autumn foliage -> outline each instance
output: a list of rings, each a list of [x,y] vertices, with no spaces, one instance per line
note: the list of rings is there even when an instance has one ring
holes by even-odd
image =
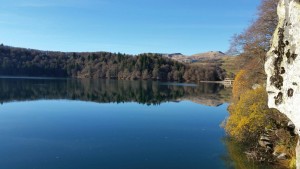
[[[266,79],[264,71],[264,64],[266,52],[269,50],[271,37],[276,27],[278,21],[276,13],[276,7],[278,3],[278,0],[263,0],[258,10],[258,17],[245,31],[238,35],[235,35],[232,41],[230,52],[235,53],[239,55],[239,63],[241,71],[236,75],[233,87],[233,99],[232,104],[229,108],[230,116],[227,121],[226,130],[228,134],[241,141],[250,138],[258,137],[258,134],[268,125],[269,115],[273,111],[267,108],[267,94],[263,87],[265,83]],[[261,86],[258,89],[257,86]]]
[[[233,84],[233,87],[232,92],[234,101],[237,101],[240,97],[241,94],[245,93],[245,91],[249,90],[250,86],[249,85],[249,79],[247,75],[247,71],[245,70],[240,70],[237,75],[236,74],[235,80]]]
[[[260,154],[260,157],[257,157],[258,160],[264,158],[274,158],[271,151],[267,151],[257,144],[262,135],[266,134],[266,131],[274,131],[272,140],[271,141],[274,148],[274,152],[285,152],[290,157],[283,163],[281,159],[280,166],[287,167],[294,167],[294,163],[295,151],[296,139],[286,128],[288,121],[287,117],[282,114],[278,111],[274,109],[269,109],[267,103],[267,93],[265,89],[266,77],[264,70],[264,65],[266,53],[269,49],[271,36],[275,29],[277,24],[276,5],[277,7],[278,0],[262,0],[262,3],[259,9],[257,20],[247,29],[242,34],[234,36],[231,51],[235,51],[239,56],[239,63],[241,71],[236,75],[233,87],[233,96],[232,103],[228,108],[230,116],[229,116],[225,125],[225,129],[229,136],[238,142],[248,144],[247,150],[251,151],[255,151],[255,154]]]
[[[238,140],[241,141],[249,139],[256,139],[257,135],[262,133],[267,125],[269,125],[269,118],[272,114],[272,110],[269,109],[267,105],[267,95],[265,90],[262,86],[254,90],[248,90],[241,95],[239,101],[233,105],[229,106],[230,111],[230,115],[227,121],[226,128],[229,134]]]

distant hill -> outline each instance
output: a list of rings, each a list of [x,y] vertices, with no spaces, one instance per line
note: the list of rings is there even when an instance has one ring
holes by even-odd
[[[194,60],[200,61],[201,60],[209,60],[220,59],[225,56],[226,56],[223,52],[219,51],[210,51],[210,52],[195,54],[189,57],[190,58]]]
[[[164,54],[163,56],[167,57],[180,62],[185,63],[191,63],[203,61],[207,61],[218,60],[225,56],[226,56],[226,54],[220,51],[210,51],[208,52],[195,54],[190,56],[187,56],[180,53],[168,54]]]
[[[191,65],[191,66],[200,67],[207,67],[211,66],[220,67],[226,71],[226,77],[233,78],[238,71],[239,69],[238,65],[236,65],[238,57],[234,56],[229,56],[224,53],[220,51],[210,51],[208,52],[200,53],[189,56],[184,55],[180,53],[168,54],[164,54],[163,56],[167,57],[173,60],[183,63],[187,63]]]
[[[171,54],[163,54],[163,56],[171,58],[184,57],[184,55],[180,53],[173,53]]]

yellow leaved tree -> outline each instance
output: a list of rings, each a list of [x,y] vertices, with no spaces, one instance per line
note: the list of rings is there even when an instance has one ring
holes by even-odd
[[[257,135],[261,134],[264,130],[266,126],[270,123],[268,116],[272,116],[272,110],[267,107],[267,95],[265,90],[262,86],[254,90],[248,90],[244,92],[240,95],[239,100],[233,105],[229,106],[229,111],[230,115],[228,119],[225,127],[228,134],[233,137],[240,141],[246,140],[253,139],[257,138]]]

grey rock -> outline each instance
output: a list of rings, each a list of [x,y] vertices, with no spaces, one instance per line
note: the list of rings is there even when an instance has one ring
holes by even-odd
[[[286,153],[282,153],[278,155],[277,158],[279,160],[286,160],[287,158],[287,154]]]
[[[267,136],[264,135],[260,137],[260,140],[263,141],[270,141],[270,138]]]
[[[295,126],[293,122],[291,121],[289,121],[287,125],[287,126],[290,130],[294,130],[295,128]]]
[[[254,84],[252,87],[253,91],[254,90],[261,87],[262,86],[258,84]]]
[[[259,140],[258,142],[260,146],[267,148],[268,147],[272,147],[273,146],[272,143],[268,142],[270,141]]]

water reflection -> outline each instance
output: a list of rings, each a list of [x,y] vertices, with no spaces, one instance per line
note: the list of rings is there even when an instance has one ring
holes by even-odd
[[[223,161],[225,162],[226,168],[230,168],[245,169],[262,169],[260,168],[267,169],[278,169],[280,168],[273,165],[270,165],[262,163],[258,163],[258,162],[250,158],[247,158],[246,154],[245,153],[245,147],[241,143],[237,143],[237,142],[229,138],[224,138],[223,141],[225,145],[227,150],[227,154],[224,156],[223,157]]]
[[[102,103],[107,103],[112,102],[116,103],[127,102],[137,102],[143,104],[159,104],[164,102],[173,101],[189,100],[193,102],[210,106],[218,106],[229,100],[231,91],[220,84],[206,84],[192,85],[168,83],[164,83],[153,81],[128,81],[106,80],[76,79],[28,79],[0,78],[0,102],[2,103],[14,101],[42,100],[57,99],[77,100],[86,101],[90,101]]]
[[[75,79],[29,79],[1,78],[0,83],[0,100],[3,104],[0,108],[0,166],[17,169],[32,168],[52,169],[87,168],[91,169],[102,168],[110,169],[115,168],[130,169],[153,168],[175,169],[198,168],[233,168],[237,165],[231,160],[235,160],[233,155],[240,155],[238,151],[235,152],[230,143],[221,142],[225,135],[224,130],[218,126],[227,116],[227,104],[220,105],[229,101],[231,91],[218,84],[202,84],[198,85],[167,83],[152,81],[127,81],[105,80]],[[113,103],[111,104],[97,104],[99,103]],[[112,104],[125,102],[125,104]]]

